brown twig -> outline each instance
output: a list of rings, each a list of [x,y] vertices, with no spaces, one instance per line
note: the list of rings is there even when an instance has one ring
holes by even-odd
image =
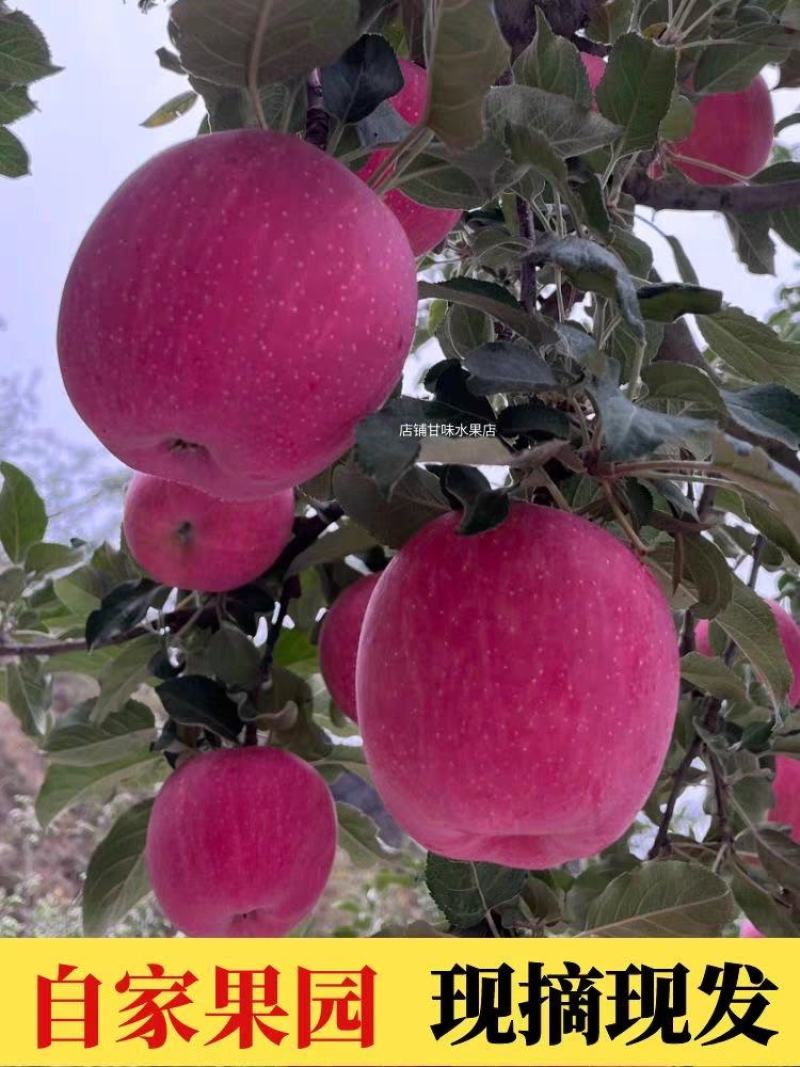
[[[671,209],[689,211],[701,211],[722,212],[739,215],[773,211],[800,206],[800,180],[795,180],[765,184],[699,185],[668,178],[656,180],[649,178],[644,171],[638,170],[629,176],[624,185],[624,191],[634,198],[640,205],[652,207],[657,210]]]

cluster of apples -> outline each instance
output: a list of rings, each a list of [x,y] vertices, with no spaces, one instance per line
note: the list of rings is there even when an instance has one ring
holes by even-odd
[[[59,355],[66,388],[78,412],[107,448],[136,471],[125,501],[124,529],[130,550],[145,571],[168,586],[218,593],[252,581],[272,565],[292,537],[295,486],[330,465],[352,445],[356,423],[383,404],[400,375],[416,329],[416,257],[437,245],[458,221],[458,213],[423,207],[394,190],[381,200],[366,183],[385,157],[378,152],[358,174],[295,136],[241,129],[198,138],[158,155],[129,178],[104,207],[78,251],[65,287],[59,325]],[[362,578],[341,595],[324,620],[320,640],[320,667],[337,704],[360,724],[370,771],[389,811],[417,842],[446,856],[537,869],[594,854],[624,834],[654,786],[674,728],[679,682],[677,643],[668,605],[648,571],[616,538],[580,517],[518,502],[501,528],[461,538],[454,515],[432,522],[401,550],[382,574]],[[311,766],[277,747],[247,747],[192,757],[171,776],[155,802],[145,851],[151,882],[166,915],[186,934],[202,936],[271,936],[291,930],[314,906],[328,878],[335,851],[336,821],[329,789]],[[425,107],[426,73],[402,60],[405,85],[393,105],[413,125]],[[584,57],[594,85],[605,70],[602,60]]]

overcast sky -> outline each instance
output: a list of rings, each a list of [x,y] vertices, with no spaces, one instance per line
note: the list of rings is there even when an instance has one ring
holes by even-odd
[[[42,422],[71,440],[85,443],[92,438],[71,408],[62,387],[56,359],[55,332],[61,288],[72,257],[86,229],[107,197],[134,168],[164,146],[194,135],[202,114],[199,107],[177,122],[159,130],[145,130],[139,125],[157,106],[186,87],[182,78],[161,69],[153,51],[167,42],[165,8],[143,16],[131,0],[17,0],[11,3],[30,14],[49,38],[54,62],[66,70],[31,87],[41,110],[13,127],[31,153],[33,176],[13,181],[0,178],[0,227],[3,248],[0,263],[0,316],[6,323],[0,335],[0,375],[41,373]],[[761,317],[773,307],[778,280],[750,275],[734,262],[726,229],[717,218],[669,212],[659,216],[658,225],[682,239],[703,283],[724,289],[728,300]],[[676,275],[668,249],[656,234],[643,235],[655,243],[658,268],[666,279]],[[779,275],[785,282],[797,278],[796,255],[783,247],[779,257]],[[781,115],[797,108],[800,92],[776,93],[776,108]]]

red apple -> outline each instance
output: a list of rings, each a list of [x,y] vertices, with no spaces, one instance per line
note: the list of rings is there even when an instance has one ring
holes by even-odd
[[[376,196],[343,165],[295,137],[256,130],[239,130],[200,137],[165,151],[141,167],[117,190],[91,227],[74,260],[63,295],[58,335],[61,368],[67,390],[78,412],[106,446],[129,466],[230,499],[261,498],[317,473],[352,445],[355,423],[381,406],[399,377],[414,334],[417,302],[415,263],[402,227]]]
[[[409,834],[427,848],[451,858],[539,869],[594,854],[618,839],[630,825],[653,788],[668,748],[676,714],[679,684],[677,642],[669,607],[649,572],[619,540],[597,526],[564,512],[518,502],[502,526],[468,538],[457,534],[458,515],[451,514],[431,522],[399,551],[375,588],[366,613],[357,657],[357,706],[368,765],[388,810]]]
[[[774,601],[767,599],[766,602],[771,609],[786,656],[793,673],[793,680],[787,699],[793,706],[800,703],[800,628],[789,613]],[[713,655],[710,643],[708,620],[699,620],[695,630],[695,643],[696,651],[707,656]]]
[[[417,203],[398,189],[385,194],[385,204],[393,211],[405,230],[414,254],[420,256],[430,251],[445,239],[461,217],[461,211],[436,208]],[[412,126],[420,120],[426,108],[428,80],[427,73],[422,67],[401,58],[399,62],[404,79],[404,87],[389,101],[402,118]],[[357,174],[366,182],[374,174],[388,155],[388,149],[372,153],[367,163]]]
[[[745,938],[761,938],[764,936],[749,920],[745,920],[742,925],[740,932],[740,937]]]
[[[776,771],[773,786],[775,805],[769,814],[769,821],[790,826],[792,840],[800,844],[800,761],[784,756],[778,756],[775,761]]]
[[[243,585],[255,579],[271,566],[291,538],[294,518],[294,495],[292,490],[283,490],[263,500],[239,502],[221,501],[193,488],[148,475],[138,474],[132,480],[125,499],[123,526],[126,541],[135,560],[152,577],[163,584],[178,588],[208,592],[221,592]]]
[[[607,69],[606,62],[600,57],[586,53],[581,53],[581,59],[588,75],[593,95],[604,76]]]
[[[773,142],[775,121],[771,95],[764,79],[759,75],[748,88],[739,92],[712,94],[701,98],[696,106],[694,124],[691,134],[684,140],[666,147],[667,156],[680,156],[712,164],[747,178],[761,171],[769,160]],[[675,158],[673,164],[695,182],[706,185],[734,184],[737,179],[715,170]]]
[[[286,934],[312,911],[328,880],[335,853],[337,828],[334,804],[325,782],[311,766],[290,753],[269,746],[220,750],[191,758],[168,779],[155,800],[148,829],[145,856],[151,884],[161,908],[172,923],[189,936],[218,937],[271,937]]]
[[[376,574],[360,578],[341,593],[325,617],[320,631],[319,648],[320,671],[336,706],[353,720],[357,721],[356,704],[356,657],[363,620],[369,600],[381,575]]]

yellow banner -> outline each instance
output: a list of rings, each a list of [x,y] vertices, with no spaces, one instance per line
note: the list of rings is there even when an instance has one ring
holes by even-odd
[[[795,940],[527,939],[432,939],[291,939],[271,940],[103,939],[5,940],[0,949],[1,1067],[36,1065],[137,1065],[374,1065],[407,1067],[442,1065],[678,1065],[797,1065],[800,1061],[800,954]]]

